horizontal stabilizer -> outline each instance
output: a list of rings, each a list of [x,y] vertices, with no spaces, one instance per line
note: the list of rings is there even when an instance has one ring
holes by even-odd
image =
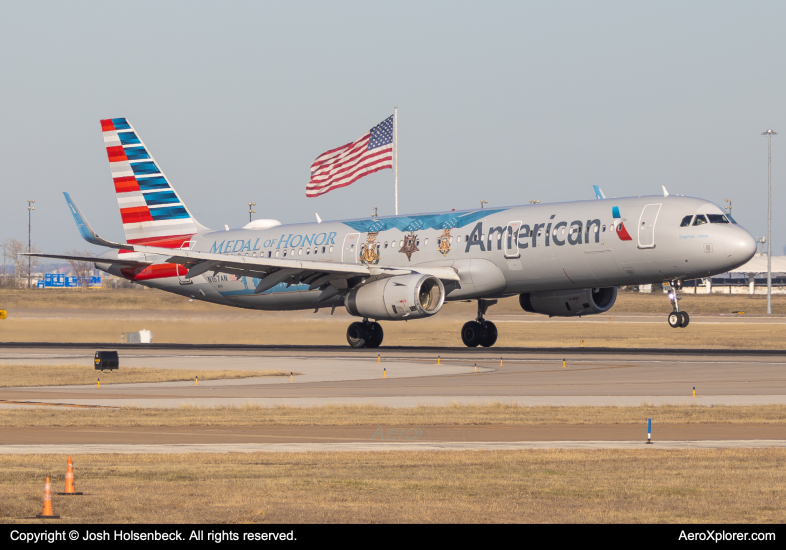
[[[147,266],[152,264],[152,262],[107,258],[84,256],[59,255],[38,253],[21,253],[21,255],[28,256],[67,260],[85,261],[94,263],[113,264],[131,267],[140,266]]]

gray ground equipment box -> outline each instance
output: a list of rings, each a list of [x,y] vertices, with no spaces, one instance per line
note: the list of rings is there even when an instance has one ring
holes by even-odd
[[[94,359],[95,370],[117,370],[119,367],[118,351],[97,351],[95,354],[95,361]]]

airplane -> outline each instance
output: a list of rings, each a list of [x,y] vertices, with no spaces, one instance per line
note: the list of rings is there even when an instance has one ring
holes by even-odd
[[[460,338],[467,347],[494,346],[499,331],[484,315],[501,298],[518,295],[522,310],[550,316],[568,317],[607,313],[615,303],[619,285],[665,284],[672,309],[666,321],[673,328],[687,328],[690,316],[679,308],[681,281],[725,273],[748,262],[756,252],[755,238],[717,205],[702,199],[671,195],[645,196],[607,199],[599,187],[593,200],[326,221],[285,225],[274,219],[257,219],[237,229],[210,230],[196,220],[127,119],[115,118],[100,121],[125,233],[125,243],[110,242],[96,234],[68,193],[63,193],[82,237],[89,243],[110,248],[94,260],[96,268],[139,284],[215,304],[262,310],[301,310],[344,307],[349,314],[362,319],[349,325],[346,336],[352,348],[377,348],[383,341],[382,321],[407,321],[438,315],[446,301],[477,301],[477,317],[463,325]],[[69,259],[73,256],[33,253],[41,257]]]

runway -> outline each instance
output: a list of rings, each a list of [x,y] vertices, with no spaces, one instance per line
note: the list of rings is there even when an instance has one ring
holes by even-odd
[[[595,405],[688,404],[719,405],[786,404],[786,356],[782,353],[714,349],[712,354],[694,350],[604,350],[575,348],[568,350],[533,350],[522,348],[504,350],[396,348],[377,351],[306,347],[211,348],[190,346],[187,354],[178,349],[136,347],[120,349],[121,365],[189,369],[196,373],[203,369],[285,370],[302,373],[291,382],[288,377],[203,381],[197,386],[190,382],[86,386],[50,386],[0,389],[0,405],[17,406],[23,403],[158,407],[237,405],[249,404],[306,406],[339,403],[369,403],[397,407],[432,404],[504,402],[525,405]],[[0,363],[23,363],[92,364],[93,348],[67,347],[0,347]],[[104,373],[104,381],[111,381],[112,374]]]

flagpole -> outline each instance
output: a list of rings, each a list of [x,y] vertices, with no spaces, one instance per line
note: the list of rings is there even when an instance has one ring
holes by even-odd
[[[394,174],[395,196],[395,215],[398,215],[398,174],[397,163],[398,157],[397,134],[397,106],[394,106],[394,148],[395,152],[394,159]]]

